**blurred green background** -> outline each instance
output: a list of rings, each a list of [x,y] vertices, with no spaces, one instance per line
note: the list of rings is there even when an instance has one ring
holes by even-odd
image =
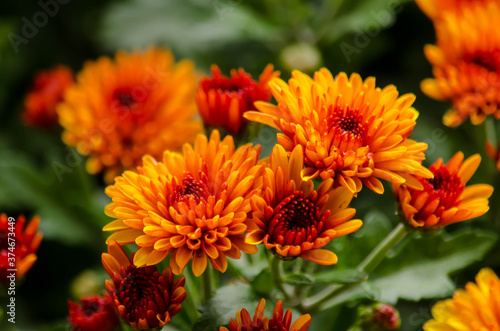
[[[185,1],[141,0],[114,1],[22,0],[0,2],[0,212],[7,212],[9,216],[40,214],[42,220],[40,229],[44,236],[35,265],[18,287],[16,327],[20,330],[42,330],[67,329],[67,298],[74,299],[77,294],[72,289],[73,280],[86,269],[95,270],[98,283],[107,278],[100,264],[100,254],[106,249],[101,229],[109,220],[102,211],[109,200],[103,193],[104,184],[101,177],[88,175],[84,168],[84,160],[60,141],[61,130],[49,131],[25,127],[20,120],[23,99],[35,72],[63,63],[78,72],[86,60],[93,60],[102,55],[113,55],[117,49],[134,50],[158,44],[171,49],[178,59],[192,58],[200,72],[207,73],[211,64],[217,64],[226,75],[233,68],[242,67],[256,78],[268,63],[273,63],[287,80],[293,67],[311,73],[323,65],[335,74],[341,71],[360,73],[362,77],[375,76],[379,87],[394,83],[401,93],[413,93],[418,96],[414,106],[421,112],[412,138],[429,143],[426,165],[440,157],[447,160],[460,149],[467,156],[480,152],[484,159],[472,183],[489,183],[498,188],[499,179],[493,163],[484,154],[485,131],[483,126],[475,127],[467,123],[456,129],[446,128],[440,120],[448,105],[431,100],[420,92],[420,80],[432,76],[431,68],[423,54],[424,45],[435,41],[432,24],[411,0],[302,1],[268,0],[189,0]],[[387,215],[386,224],[395,224],[393,196],[388,186],[385,194],[379,197],[364,190],[354,203],[359,218]],[[460,231],[498,233],[500,226],[498,207],[499,195],[496,191],[490,201],[491,211],[476,221],[450,226],[446,232]],[[402,330],[418,330],[424,321],[430,318],[431,300],[412,301],[398,300],[403,320]],[[500,257],[497,244],[485,258],[462,271],[452,273],[452,280],[459,286],[472,279],[481,266],[489,265],[499,271]],[[336,331],[349,327],[354,309],[351,304],[318,316],[318,322],[339,323]],[[32,22],[38,12],[48,13],[28,38],[25,34],[27,21]],[[54,170],[58,164],[71,164],[71,170],[63,174],[63,180],[59,181]],[[15,42],[14,35],[24,38],[22,43]],[[0,328],[12,327],[4,320]]]

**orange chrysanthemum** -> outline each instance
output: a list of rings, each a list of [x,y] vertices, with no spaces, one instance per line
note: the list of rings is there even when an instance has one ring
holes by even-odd
[[[470,282],[466,284],[465,290],[461,289],[456,290],[453,298],[438,302],[432,309],[433,319],[426,322],[422,328],[426,331],[464,331],[462,330],[500,331],[500,281],[496,274],[489,268],[485,268],[480,270],[476,277],[476,284]]]
[[[120,316],[134,328],[145,329],[150,329],[163,326],[170,322],[171,318],[178,313],[187,294],[184,288],[185,279],[183,275],[174,282],[174,275],[169,267],[165,268],[161,274],[157,270],[157,266],[151,266],[136,268],[121,246],[114,242],[108,244],[108,253],[102,253],[102,263],[112,280],[106,280],[105,285],[108,292],[111,296]]]
[[[277,78],[271,80],[270,85],[278,106],[257,101],[256,106],[261,112],[247,112],[244,116],[251,120],[267,124],[282,131],[278,136],[278,142],[290,153],[296,145],[303,145],[305,169],[301,172],[304,178],[333,178],[335,186],[342,185],[353,193],[359,192],[364,184],[377,193],[383,193],[384,189],[382,184],[377,178],[385,179],[397,183],[404,183],[413,174],[431,178],[431,174],[417,161],[422,158],[427,145],[407,139],[416,123],[418,113],[411,105],[415,98],[411,93],[399,97],[395,86],[388,86],[383,89],[375,88],[375,79],[371,77],[363,81],[357,73],[348,78],[344,72],[334,78],[328,70],[324,68],[314,74],[314,79],[298,71],[294,71],[288,84]]]
[[[216,270],[223,272],[227,269],[227,257],[237,258],[241,256],[241,250],[247,253],[257,253],[257,247],[245,243],[245,233],[250,222],[247,214],[250,210],[249,198],[259,192],[255,178],[262,172],[258,160],[261,147],[248,144],[235,150],[233,138],[228,135],[222,142],[218,131],[214,129],[209,140],[203,135],[198,135],[194,147],[185,143],[182,155],[168,151],[164,153],[163,162],[158,162],[150,156],[143,157],[143,166],[137,168],[137,172],[127,171],[122,176],[115,178],[115,184],[108,187],[105,191],[114,201],[106,207],[106,214],[117,219],[104,227],[104,231],[118,231],[107,240],[117,240],[121,245],[135,243],[139,246],[134,262],[137,266],[158,264],[171,253],[170,264],[175,274],[180,274],[193,257],[192,270],[197,277],[205,271],[207,264],[207,255]]]
[[[68,68],[64,66],[59,66],[53,69],[39,72],[35,75],[32,88],[27,95],[24,101],[24,112],[22,115],[25,125],[47,128],[52,128],[58,124],[58,118],[56,110],[56,106],[63,100],[63,96],[66,90],[74,84],[74,79],[72,71]]]
[[[312,262],[325,265],[337,264],[337,256],[332,252],[321,248],[333,239],[358,230],[363,223],[359,220],[349,220],[355,215],[355,208],[346,208],[354,195],[342,186],[330,191],[334,181],[330,178],[326,180],[315,190],[313,180],[303,180],[300,175],[303,165],[303,151],[300,145],[296,146],[292,152],[289,161],[283,147],[278,145],[273,149],[270,159],[270,165],[264,169],[263,180],[263,196],[252,196],[251,201],[253,220],[259,228],[251,232],[245,242],[254,245],[262,243],[281,257],[301,257]]]
[[[279,76],[279,72],[273,72],[273,65],[269,64],[265,69],[259,78],[259,82],[255,82],[250,75],[242,69],[231,71],[231,78],[223,76],[219,68],[214,64],[211,69],[212,75],[213,76],[202,78],[198,87],[196,98],[198,109],[206,125],[223,128],[231,134],[235,135],[240,133],[244,130],[247,121],[242,116],[245,111],[251,110],[255,110],[254,101],[269,101],[271,98],[271,92],[268,83],[272,78]]]
[[[106,170],[105,179],[109,182],[124,169],[130,169],[140,164],[141,157],[146,153],[159,158],[165,149],[178,150],[183,143],[193,140],[196,134],[202,131],[201,122],[193,119],[196,113],[196,108],[194,95],[196,83],[193,62],[184,60],[175,65],[171,52],[159,49],[151,49],[146,52],[129,54],[122,52],[117,53],[114,60],[104,56],[95,62],[87,63],[77,77],[77,84],[68,90],[65,96],[65,102],[58,107],[61,125],[64,127],[63,140],[67,145],[75,146],[81,154],[90,155],[87,164],[87,169],[91,174]]]
[[[289,308],[283,316],[283,305],[281,300],[278,300],[274,309],[272,318],[264,318],[265,303],[265,299],[261,299],[255,311],[253,319],[250,316],[247,310],[243,309],[237,312],[236,320],[231,318],[229,325],[229,329],[221,326],[219,331],[248,331],[252,330],[267,331],[305,331],[308,329],[311,322],[311,316],[307,314],[300,316],[292,325],[292,313]]]
[[[443,18],[436,25],[437,45],[426,45],[424,54],[433,66],[434,79],[425,79],[421,85],[422,91],[430,97],[439,100],[451,102],[453,106],[443,117],[443,123],[448,126],[457,126],[470,118],[471,122],[476,125],[482,123],[487,115],[494,115],[497,119],[500,118],[500,34],[497,30],[497,23],[500,18],[500,4],[496,2],[488,2],[483,4],[479,3],[469,5],[459,12],[450,12],[443,14]]]
[[[37,259],[36,253],[42,240],[42,234],[38,232],[38,228],[40,219],[37,215],[33,217],[27,226],[25,217],[21,214],[18,218],[8,217],[4,212],[0,216],[0,282],[6,283],[10,283],[11,279],[6,278],[14,272],[9,270],[15,270],[16,280],[20,280],[29,269],[30,269]]]
[[[401,213],[407,223],[416,228],[439,228],[447,225],[481,216],[489,210],[488,199],[493,191],[493,187],[487,184],[465,185],[478,168],[481,158],[477,153],[464,161],[463,153],[457,152],[447,164],[443,166],[443,159],[438,159],[429,169],[434,175],[433,179],[418,178],[423,186],[423,190],[410,189],[405,185],[394,185],[394,189],[400,208]]]
[[[416,0],[416,2],[424,13],[430,18],[434,20],[438,20],[442,17],[444,13],[451,11],[453,12],[457,12],[473,4],[477,4],[478,3],[483,5],[491,1],[496,1],[494,0],[437,0]]]

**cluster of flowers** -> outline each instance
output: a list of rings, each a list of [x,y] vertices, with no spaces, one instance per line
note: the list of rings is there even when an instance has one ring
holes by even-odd
[[[417,4],[432,21],[435,27],[437,44],[425,46],[425,55],[432,65],[435,78],[424,80],[421,85],[422,91],[432,98],[450,102],[453,106],[443,117],[443,124],[453,127],[458,126],[468,119],[475,125],[482,124],[489,115],[496,119],[500,119],[500,35],[497,28],[497,19],[500,15],[500,2],[496,0],[444,0],[440,1],[424,0],[417,0]],[[485,268],[480,271],[476,277],[477,285],[469,282],[464,290],[457,290],[453,298],[437,303],[432,310],[433,319],[424,324],[425,331],[450,330],[500,330],[500,281],[491,269]],[[490,192],[491,188],[483,185],[476,185],[457,191],[454,183],[450,181],[446,198],[449,202],[454,199],[453,195],[485,197],[485,189]],[[463,163],[457,174],[466,182],[470,177],[468,173],[472,165],[480,161],[472,157]],[[498,148],[494,146],[495,142],[487,141],[486,150],[489,156],[495,161],[500,172],[500,153]],[[456,155],[449,163],[456,170],[464,156]],[[466,208],[473,214],[482,207],[472,201]],[[431,216],[429,225],[434,222],[434,216]],[[467,212],[457,212],[456,217]],[[411,207],[405,209],[411,211]]]
[[[117,322],[115,310],[132,327],[146,329],[166,325],[178,311],[187,295],[182,274],[189,262],[194,276],[201,276],[211,264],[218,272],[226,272],[229,258],[238,259],[242,253],[253,254],[260,243],[281,259],[299,257],[318,264],[331,265],[337,263],[336,253],[324,248],[331,240],[358,230],[363,222],[353,218],[356,210],[347,207],[364,186],[379,194],[385,192],[381,179],[392,183],[402,218],[408,227],[422,230],[433,229],[480,216],[488,211],[488,199],[494,188],[485,184],[465,186],[480,164],[480,155],[473,155],[466,160],[460,151],[446,164],[440,159],[428,169],[422,165],[428,145],[409,139],[419,113],[412,107],[415,97],[411,94],[400,95],[394,86],[376,87],[374,78],[362,79],[358,74],[333,76],[325,67],[310,76],[295,70],[287,84],[269,65],[256,83],[242,68],[225,78],[214,65],[211,76],[198,80],[191,61],[175,63],[171,53],[160,49],[152,49],[143,53],[117,53],[114,60],[106,57],[87,63],[73,82],[63,69],[45,74],[46,89],[38,82],[27,100],[25,118],[28,123],[48,124],[38,120],[42,111],[55,114],[64,130],[63,141],[88,157],[87,170],[91,173],[104,172],[104,180],[110,184],[105,191],[112,200],[104,212],[113,219],[103,230],[113,232],[107,240],[108,252],[102,255],[102,262],[111,279],[105,282],[109,296],[84,299],[81,306],[70,304],[72,326],[85,330],[103,324],[103,311],[115,316],[107,320],[113,327]],[[489,89],[495,81],[499,53],[488,48],[496,42],[495,35],[468,29],[478,16],[484,18],[479,27],[486,29],[491,19],[485,12],[500,11],[499,6],[491,1],[473,5],[468,2],[454,11],[444,10],[433,2],[421,0],[419,4],[434,20],[438,34],[438,46],[429,46],[425,52],[435,68],[436,79],[423,81],[422,88],[430,96],[451,101],[455,108],[445,116],[445,124],[458,125],[469,117],[473,123],[481,122],[487,114],[500,115],[496,94]],[[312,317],[305,314],[292,323],[290,310],[284,314],[281,300],[276,304],[272,318],[263,318],[265,303],[262,299],[253,318],[243,308],[229,324],[230,330],[307,330]],[[248,126],[248,121],[266,124],[280,131],[270,157],[259,160],[261,146],[249,144],[235,146],[233,136],[241,136]],[[487,282],[498,290],[498,279],[485,270],[478,277],[478,284]],[[472,41],[463,44],[454,35],[463,33],[465,28]],[[136,244],[138,249],[129,257],[121,246]],[[202,134],[203,124],[196,116],[198,110],[210,135]],[[160,272],[156,266],[168,258],[169,266]],[[48,102],[32,104],[37,95]],[[278,105],[269,103],[272,94]]]
[[[433,1],[429,0],[417,0],[418,4],[433,22],[436,33],[437,44],[425,46],[425,55],[433,67],[434,79],[425,79],[421,85],[422,91],[432,98],[450,102],[453,106],[443,117],[444,124],[453,127],[458,126],[468,119],[475,125],[482,124],[489,114],[496,119],[500,119],[500,34],[497,30],[497,20],[500,16],[500,3],[496,0],[478,0],[474,1],[460,0]],[[489,156],[496,160],[498,169],[500,172],[500,155],[498,148],[494,146],[497,142],[487,142],[487,151]]]

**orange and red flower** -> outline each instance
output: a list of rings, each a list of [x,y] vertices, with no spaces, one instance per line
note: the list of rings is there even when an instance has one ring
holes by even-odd
[[[325,67],[314,74],[313,79],[298,71],[293,71],[288,84],[277,78],[271,80],[270,85],[278,106],[262,102],[255,102],[259,112],[252,111],[244,113],[246,118],[269,125],[284,132],[278,135],[278,141],[289,154],[297,144],[303,146],[305,168],[302,172],[302,177],[311,178],[334,179],[334,186],[343,186],[353,193],[359,192],[364,184],[377,193],[383,193],[384,189],[378,178],[384,179],[394,183],[405,183],[413,174],[425,177],[433,177],[418,161],[423,159],[427,145],[407,139],[416,123],[418,112],[411,106],[416,97],[409,93],[398,98],[398,92],[394,86],[388,86],[383,89],[375,88],[375,79],[371,77],[363,81],[357,73],[348,78],[344,72],[334,78]]]
[[[300,316],[292,325],[292,313],[289,308],[283,316],[283,305],[280,299],[275,305],[272,318],[264,318],[265,303],[265,299],[261,299],[255,311],[253,320],[247,310],[243,308],[242,310],[237,312],[236,320],[231,318],[229,325],[229,329],[221,326],[219,331],[248,331],[252,330],[267,331],[305,331],[308,329],[311,322],[311,316],[307,314]]]
[[[355,215],[355,209],[347,207],[354,195],[342,186],[332,190],[333,179],[326,179],[315,191],[313,180],[303,180],[300,175],[303,165],[303,153],[301,145],[295,146],[289,161],[283,146],[276,145],[272,152],[269,166],[264,169],[263,180],[263,196],[256,195],[251,198],[253,220],[258,228],[250,233],[246,240],[248,244],[256,245],[263,242],[266,247],[278,255],[284,257],[301,257],[312,262],[325,265],[337,264],[337,256],[329,250],[321,249],[331,240],[358,230],[363,223],[359,220],[349,220]]]
[[[143,154],[149,154],[155,157],[160,157],[165,149],[179,150],[183,143],[192,141],[198,132],[202,131],[201,121],[194,119],[196,112],[195,98],[196,78],[193,62],[185,60],[175,64],[171,52],[159,49],[151,49],[142,53],[130,53],[118,52],[113,60],[104,56],[95,62],[86,63],[82,71],[78,74],[76,85],[69,89],[65,95],[65,101],[58,108],[60,123],[64,127],[63,140],[67,145],[76,147],[81,154],[90,156],[87,161],[87,170],[93,174],[105,170],[105,180],[109,182],[124,169],[130,169],[140,164]]]
[[[273,72],[273,65],[268,65],[260,76],[259,82],[254,81],[251,76],[241,68],[237,71],[232,69],[230,78],[223,76],[219,68],[214,64],[211,69],[212,77],[205,77],[200,80],[196,96],[196,100],[199,111],[206,125],[225,129],[231,134],[236,135],[240,133],[244,130],[247,121],[242,116],[245,111],[251,110],[255,110],[254,101],[269,101],[271,98],[271,92],[268,83],[272,78],[279,76],[279,72]]]
[[[437,45],[426,45],[425,50],[425,55],[433,67],[434,78],[425,79],[421,85],[422,91],[432,98],[452,103],[452,108],[443,116],[443,123],[448,126],[457,126],[469,119],[475,125],[482,123],[487,115],[493,115],[496,119],[500,118],[500,33],[497,28],[497,23],[500,18],[500,4],[496,1],[477,1],[465,6],[459,11],[451,11],[443,13],[442,18],[435,23],[437,39]]]
[[[69,322],[73,329],[73,330],[84,331],[93,331],[97,330],[104,331],[110,331],[119,325],[119,319],[112,299],[107,293],[103,298],[95,295],[83,298],[80,304],[75,303],[68,300],[69,316]]]
[[[469,330],[500,331],[500,281],[496,274],[489,268],[485,268],[480,270],[476,277],[476,284],[470,282],[466,284],[465,289],[457,289],[453,298],[438,302],[432,309],[433,319],[426,322],[422,328],[426,331],[437,331],[450,330],[448,331]]]
[[[40,220],[39,216],[34,216],[26,227],[26,218],[22,214],[16,219],[12,217],[8,217],[4,212],[0,216],[0,281],[6,283],[10,282],[6,277],[11,274],[7,269],[16,269],[16,280],[20,280],[29,269],[30,269],[37,259],[36,253],[42,240],[42,234],[37,232]]]
[[[480,164],[481,158],[478,153],[464,160],[464,154],[458,151],[447,164],[443,166],[443,160],[439,159],[429,168],[435,177],[431,179],[418,178],[423,186],[423,190],[410,189],[405,185],[394,185],[394,189],[399,205],[401,214],[406,222],[413,227],[422,229],[431,228],[438,229],[444,226],[454,223],[478,217],[489,211],[488,200],[493,191],[493,187],[486,184],[466,185]]]
[[[473,4],[479,4],[484,5],[489,2],[494,0],[438,0],[440,1],[432,0],[416,0],[416,2],[424,13],[433,20],[439,20],[447,12],[458,12],[467,7]]]
[[[136,266],[154,265],[162,261],[170,254],[170,266],[175,274],[180,274],[192,258],[192,270],[197,277],[206,270],[208,257],[215,269],[224,272],[227,268],[227,257],[240,258],[241,250],[247,253],[257,253],[257,247],[245,243],[245,233],[251,223],[247,215],[250,210],[249,198],[260,191],[256,177],[260,176],[261,168],[258,162],[261,147],[248,144],[235,150],[232,136],[226,136],[221,142],[219,132],[214,129],[209,140],[201,134],[196,138],[194,147],[188,144],[184,145],[183,154],[165,151],[162,162],[158,162],[150,156],[143,157],[143,166],[137,168],[137,172],[127,171],[122,176],[115,178],[115,184],[108,187],[105,191],[114,201],[106,207],[106,214],[117,219],[104,227],[104,231],[116,231],[108,240],[115,240],[123,245],[135,243],[140,246],[133,260]]]
[[[63,100],[63,96],[66,90],[74,84],[74,79],[72,71],[68,68],[64,66],[59,66],[53,69],[39,72],[35,75],[32,87],[24,101],[24,112],[22,115],[25,125],[47,128],[52,128],[58,124],[58,118],[56,110],[56,106]]]
[[[108,253],[102,253],[102,263],[112,280],[106,280],[105,285],[108,292],[111,296],[120,316],[134,328],[145,329],[150,329],[163,326],[170,322],[171,318],[178,313],[187,294],[184,288],[185,279],[183,275],[174,281],[174,276],[170,268],[165,268],[162,273],[159,273],[156,266],[136,267],[132,262],[119,244],[113,241],[108,244]]]

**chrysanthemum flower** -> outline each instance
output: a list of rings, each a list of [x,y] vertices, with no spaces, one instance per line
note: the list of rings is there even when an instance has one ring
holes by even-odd
[[[196,112],[195,98],[196,80],[193,63],[185,60],[175,64],[171,52],[159,49],[151,49],[143,53],[131,53],[118,52],[113,60],[107,57],[103,57],[96,61],[87,63],[77,77],[77,84],[67,91],[64,102],[58,109],[61,124],[64,128],[63,141],[68,145],[76,147],[81,154],[90,156],[87,161],[87,170],[93,174],[105,170],[105,178],[108,183],[124,169],[130,169],[140,164],[141,158],[145,153],[159,158],[165,149],[177,150],[186,142],[192,141],[197,133],[201,132],[202,128],[201,122],[194,119]]]
[[[416,0],[416,2],[424,13],[430,18],[434,20],[439,20],[443,15],[445,13],[450,11],[453,12],[461,11],[465,7],[469,6],[472,4],[479,4],[483,5],[491,1],[496,1],[494,0],[438,0],[440,1],[432,0]]]
[[[219,331],[248,331],[252,330],[267,331],[305,331],[308,329],[311,322],[311,316],[307,314],[300,316],[292,325],[292,313],[289,308],[283,316],[283,305],[281,300],[278,300],[274,309],[272,318],[264,318],[265,303],[265,299],[261,299],[255,311],[253,319],[250,316],[247,310],[243,308],[242,310],[237,312],[236,320],[231,318],[229,325],[229,329],[221,326]]]
[[[416,228],[440,228],[447,225],[481,216],[489,210],[488,199],[493,191],[493,187],[486,184],[466,185],[480,164],[481,158],[478,153],[465,160],[462,152],[457,152],[447,164],[443,166],[443,159],[438,159],[429,169],[434,175],[433,179],[418,178],[423,186],[423,190],[410,189],[405,185],[394,185],[394,189],[400,208],[401,214],[407,223]]]
[[[127,171],[122,176],[115,178],[115,184],[108,187],[105,191],[114,201],[106,207],[107,215],[117,219],[104,227],[104,231],[118,231],[107,240],[116,240],[123,245],[135,243],[139,246],[134,262],[137,266],[158,264],[171,253],[170,265],[175,274],[180,274],[193,257],[192,270],[195,275],[201,275],[207,267],[207,255],[216,270],[223,272],[227,269],[227,257],[237,258],[241,256],[241,250],[247,253],[257,253],[257,247],[245,243],[245,233],[250,222],[246,214],[250,211],[249,197],[259,192],[255,178],[261,173],[261,167],[258,162],[261,146],[243,145],[235,151],[233,138],[228,136],[220,142],[220,133],[214,129],[209,140],[201,133],[195,140],[194,148],[188,144],[184,145],[183,154],[165,151],[162,162],[158,162],[150,156],[143,157],[143,166],[137,168],[137,172]]]
[[[266,247],[282,257],[301,257],[309,261],[325,265],[337,264],[337,256],[332,252],[321,248],[333,239],[353,232],[360,228],[363,223],[359,220],[349,220],[355,215],[355,208],[346,208],[354,195],[342,186],[331,191],[333,183],[332,178],[325,180],[315,192],[313,180],[303,180],[300,175],[303,165],[303,153],[301,145],[295,146],[289,161],[283,146],[276,145],[273,150],[270,159],[270,165],[264,169],[263,180],[263,197],[256,195],[251,198],[253,220],[259,228],[250,233],[246,240],[248,244],[256,245],[263,242]]]
[[[178,313],[187,294],[184,288],[185,280],[184,275],[174,281],[174,275],[169,267],[165,268],[161,274],[157,270],[157,266],[136,267],[118,243],[111,241],[108,246],[108,253],[102,253],[102,263],[112,280],[106,280],[105,285],[108,292],[111,296],[120,316],[134,328],[145,329],[150,329],[163,326],[170,322],[171,318]]]
[[[416,123],[418,113],[411,105],[415,98],[411,93],[399,97],[395,86],[388,86],[383,89],[375,88],[375,79],[371,77],[363,81],[357,73],[348,78],[344,72],[334,78],[325,67],[314,74],[314,79],[298,71],[294,71],[288,85],[282,80],[275,78],[270,83],[273,94],[278,103],[278,106],[256,101],[256,106],[261,112],[246,112],[245,118],[272,126],[282,131],[278,136],[278,142],[290,153],[297,144],[303,146],[305,168],[302,172],[303,178],[333,178],[335,186],[342,185],[353,193],[359,192],[364,184],[377,193],[383,193],[383,185],[377,178],[397,183],[403,183],[413,174],[425,177],[432,176],[417,160],[422,158],[427,145],[407,139]]]
[[[104,331],[109,331],[114,329],[119,324],[119,320],[112,298],[107,294],[103,297],[93,295],[82,299],[80,304],[68,301],[69,315],[69,322],[73,329],[73,330],[84,331],[93,331],[97,330]]]
[[[72,71],[68,68],[64,66],[58,66],[56,68],[40,72],[35,75],[32,87],[24,101],[24,112],[22,115],[25,125],[47,128],[55,127],[58,122],[58,118],[56,110],[56,106],[63,100],[63,96],[66,90],[74,84],[74,79]]]
[[[20,280],[29,269],[30,269],[37,259],[36,253],[42,240],[42,234],[37,232],[40,220],[38,216],[33,217],[26,227],[26,218],[22,215],[16,218],[8,217],[4,212],[0,216],[0,281],[5,283],[10,283],[10,280],[6,277],[12,273],[7,269],[17,269],[16,274],[16,280]]]
[[[500,4],[494,0],[486,3],[471,4],[459,12],[450,12],[443,14],[443,18],[436,25],[437,45],[426,45],[424,54],[433,66],[433,73],[435,78],[422,81],[421,87],[423,92],[432,98],[452,103],[453,107],[443,116],[443,123],[448,126],[457,126],[470,118],[471,122],[476,125],[482,123],[488,114],[500,119],[500,34],[497,30],[497,24],[500,17]]]
[[[453,298],[438,302],[432,309],[433,319],[426,322],[422,328],[426,331],[456,331],[469,330],[500,331],[500,281],[496,274],[489,268],[483,268],[476,276],[476,284],[470,282],[466,284],[465,290],[461,289],[456,290]]]
[[[279,76],[279,72],[274,72],[272,64],[268,65],[260,76],[259,82],[254,81],[250,75],[240,68],[238,71],[232,69],[230,78],[223,76],[219,68],[214,64],[211,69],[212,75],[213,76],[202,78],[199,84],[196,96],[197,106],[205,124],[211,126],[224,128],[231,134],[236,135],[243,131],[247,121],[242,116],[245,111],[251,110],[255,110],[254,101],[269,101],[271,98],[271,91],[267,83],[273,78]]]

